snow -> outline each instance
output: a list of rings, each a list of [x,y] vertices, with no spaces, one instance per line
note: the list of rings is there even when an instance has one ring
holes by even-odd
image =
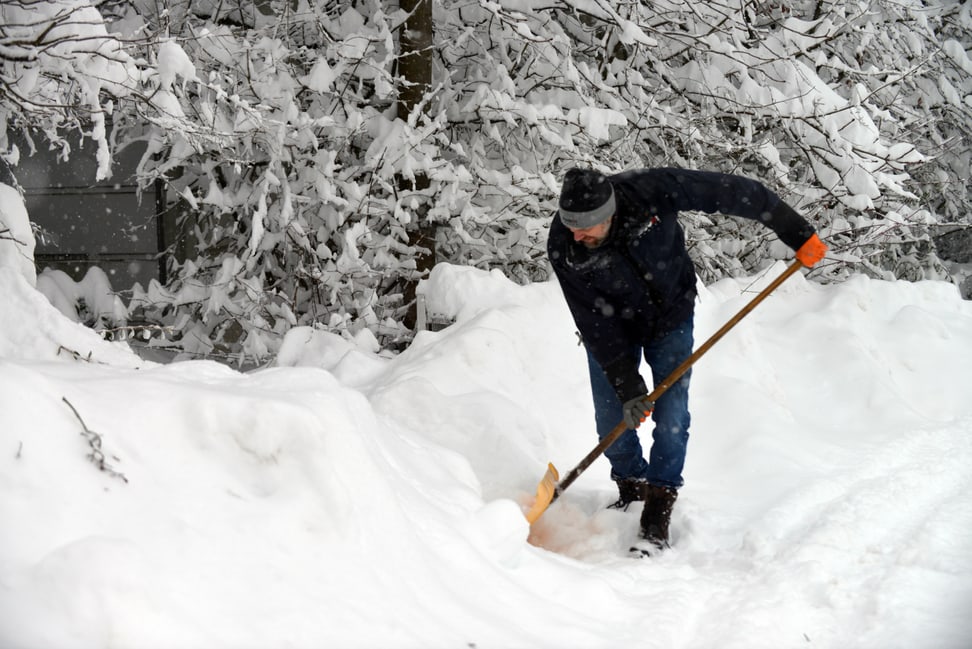
[[[84,315],[92,322],[97,323],[99,328],[109,328],[114,325],[125,323],[129,312],[112,288],[108,276],[101,268],[92,266],[88,269],[80,282],[76,282],[64,271],[47,268],[37,277],[36,288],[63,314],[73,321],[83,321],[77,305],[83,304]]]
[[[32,232],[28,214],[19,192],[14,187],[0,182],[0,268],[7,267],[21,275],[32,287],[37,282],[33,259],[36,243]]]
[[[193,81],[199,82],[194,64],[191,59],[177,42],[173,40],[165,40],[158,46],[156,67],[161,89],[168,91],[171,90],[178,76],[183,78],[184,82]]]
[[[310,89],[322,93],[329,92],[335,80],[338,76],[337,72],[331,68],[324,57],[319,57],[315,63],[310,73],[300,80]]]
[[[638,513],[604,509],[616,496],[604,458],[597,460],[531,530],[522,515],[549,460],[566,473],[595,445],[583,353],[556,283],[517,285],[498,273],[440,264],[422,288],[431,312],[457,321],[439,332],[422,332],[408,350],[392,358],[376,352],[371,338],[357,341],[305,327],[290,331],[273,366],[244,373],[207,360],[157,365],[67,319],[36,290],[15,263],[0,263],[0,570],[0,644],[4,649],[354,647],[600,648],[968,648],[972,631],[972,404],[968,390],[972,353],[972,308],[950,284],[873,281],[861,276],[827,287],[793,276],[700,360],[693,375],[693,431],[685,477],[673,520],[673,548],[661,556],[636,561],[625,552],[637,533]],[[701,288],[695,337],[700,344],[785,267],[777,263],[757,277],[729,279]]]

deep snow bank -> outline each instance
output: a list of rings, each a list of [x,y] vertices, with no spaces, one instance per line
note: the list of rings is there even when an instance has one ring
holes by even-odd
[[[674,550],[654,560],[631,561],[624,552],[637,530],[637,512],[604,510],[615,494],[601,459],[529,530],[520,512],[549,459],[567,471],[594,445],[584,359],[555,283],[518,287],[498,275],[442,265],[425,288],[430,305],[458,322],[444,331],[420,335],[410,349],[393,360],[377,356],[364,345],[307,329],[291,332],[276,367],[244,374],[209,361],[140,366],[128,352],[68,326],[26,291],[16,300],[19,316],[0,319],[0,621],[0,645],[7,647],[505,647],[916,647],[965,648],[972,629],[967,613],[972,595],[972,406],[966,396],[972,353],[972,309],[949,285],[875,282],[860,278],[825,288],[794,277],[699,362],[693,380],[693,430],[686,479],[673,522]],[[696,340],[700,341],[740,308],[778,267],[759,279],[725,280],[701,291]],[[92,463],[93,442],[92,431],[111,475]],[[80,352],[78,358],[51,351],[64,340]]]

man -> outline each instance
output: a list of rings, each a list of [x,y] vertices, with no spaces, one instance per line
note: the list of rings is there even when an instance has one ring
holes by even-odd
[[[643,501],[640,538],[631,552],[640,557],[669,546],[669,521],[682,479],[689,429],[688,390],[691,371],[687,372],[654,403],[648,400],[648,390],[639,370],[642,355],[649,366],[656,386],[692,354],[696,275],[676,216],[682,211],[717,212],[757,220],[773,230],[807,268],[821,260],[827,249],[811,225],[763,184],[740,176],[667,168],[632,170],[608,176],[594,170],[575,168],[566,173],[559,201],[559,212],[549,228],[548,255],[587,351],[597,433],[602,439],[622,420],[629,429],[605,451],[621,496],[615,506],[625,508],[633,501]],[[636,429],[650,414],[654,422],[653,438],[647,462]]]

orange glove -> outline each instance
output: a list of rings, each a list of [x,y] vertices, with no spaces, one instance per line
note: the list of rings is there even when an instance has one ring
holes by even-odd
[[[816,233],[806,240],[796,252],[796,258],[805,266],[809,268],[813,266],[818,262],[823,259],[828,248],[822,241]]]

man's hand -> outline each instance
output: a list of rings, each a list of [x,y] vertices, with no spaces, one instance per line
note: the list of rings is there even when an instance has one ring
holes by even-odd
[[[802,264],[808,268],[812,267],[818,262],[823,259],[828,248],[822,241],[817,234],[813,234],[796,252],[796,257]]]
[[[635,429],[639,427],[653,411],[654,406],[654,402],[648,399],[648,395],[646,394],[631,399],[624,403],[622,408],[623,412],[623,419],[626,426],[630,429]]]

